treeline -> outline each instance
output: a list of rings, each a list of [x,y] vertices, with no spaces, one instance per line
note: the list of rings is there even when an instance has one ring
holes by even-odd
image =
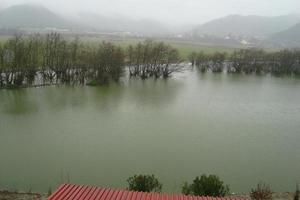
[[[37,34],[26,36],[18,35],[2,44],[0,42],[0,87],[4,88],[51,84],[89,84],[94,85],[105,84],[111,81],[118,81],[122,75],[127,65],[131,76],[138,76],[144,79],[150,77],[162,77],[166,78],[170,76],[172,72],[176,71],[178,67],[179,57],[178,51],[170,46],[163,43],[148,41],[132,46],[125,50],[120,47],[108,42],[92,45],[83,44],[77,39],[70,41],[64,39],[57,33],[50,33],[52,34],[42,35]]]
[[[69,42],[65,40],[57,33],[52,33],[45,36],[37,35],[31,35],[26,37],[16,36],[0,46],[0,87],[16,87],[25,85],[62,83],[69,84],[84,84],[90,81],[95,81],[100,83],[104,83],[110,80],[118,80],[123,69],[123,64],[125,55],[122,49],[110,43],[103,42],[96,47],[92,47],[81,44],[77,39]]]
[[[222,197],[231,196],[229,186],[224,183],[217,175],[210,175],[202,174],[201,176],[197,176],[191,183],[185,182],[182,186],[181,190],[182,194],[187,195],[201,196],[208,197]],[[127,179],[128,187],[127,189],[131,191],[146,192],[161,192],[163,185],[154,175],[146,175],[141,174],[132,176]],[[256,187],[251,189],[250,194],[249,193],[250,198],[246,198],[244,199],[259,200],[272,200],[273,198],[273,192],[269,186],[263,183],[259,183]],[[297,183],[295,193],[293,194],[294,200],[300,200],[300,191]],[[276,196],[274,199],[279,199]]]
[[[186,195],[206,196],[221,197],[222,197],[229,194],[229,186],[224,184],[224,182],[216,175],[207,175],[203,174],[203,175],[197,177],[193,180],[191,184],[185,182],[182,187],[182,193]],[[153,175],[145,175],[139,174],[141,175],[135,175],[127,179],[128,187],[129,191],[150,192],[161,192],[162,190],[162,183]]]
[[[277,52],[266,52],[260,49],[242,49],[229,54],[217,52],[211,55],[205,54],[202,52],[197,53],[193,53],[188,57],[193,66],[195,66],[202,72],[210,71],[215,72],[223,72],[225,71],[229,73],[244,73],[249,74],[254,73],[259,74],[270,73],[280,75],[278,74],[293,75],[291,74],[300,75],[300,50],[284,50]]]
[[[181,62],[178,50],[161,42],[147,41],[132,45],[125,49],[108,42],[90,45],[80,42],[77,38],[71,41],[63,39],[57,32],[45,35],[41,35],[37,34],[25,36],[18,35],[0,45],[0,88],[21,87],[52,84],[68,84],[72,85],[79,84],[83,85],[86,84],[95,85],[106,84],[112,81],[118,81],[127,69],[130,76],[139,77],[143,79],[152,77],[157,78],[168,78],[172,73],[180,70],[179,63]],[[234,73],[244,73],[248,74],[252,73],[261,74],[266,73],[294,75],[300,74],[300,50],[285,50],[277,52],[267,52],[257,49],[244,49],[235,51],[229,54],[219,52],[209,55],[202,52],[196,53],[192,53],[189,57],[190,62],[202,72],[211,71],[217,73],[223,72]]]

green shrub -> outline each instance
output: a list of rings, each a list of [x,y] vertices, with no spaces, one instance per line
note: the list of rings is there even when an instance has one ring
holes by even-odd
[[[135,175],[133,176],[128,178],[127,181],[129,185],[128,189],[131,191],[150,192],[161,192],[162,186],[162,185],[154,175]]]
[[[205,174],[200,177],[201,178],[197,177],[194,179],[192,184],[185,183],[182,188],[182,193],[188,195],[205,196],[222,197],[229,193],[229,187],[228,185],[224,185],[223,181],[221,181],[219,177],[215,175],[211,175],[207,176]]]

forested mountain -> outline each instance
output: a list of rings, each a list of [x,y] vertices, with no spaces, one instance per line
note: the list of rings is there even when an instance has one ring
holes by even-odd
[[[194,33],[196,35],[206,34],[211,35],[221,36],[236,35],[250,36],[255,37],[255,36],[262,37],[268,36],[273,34],[287,29],[291,27],[300,21],[300,15],[289,15],[274,17],[267,17],[251,15],[247,16],[237,15],[231,15],[226,17],[213,20],[195,28]]]
[[[280,43],[285,44],[289,46],[300,46],[300,22],[292,27],[286,30],[275,34],[271,37],[273,41],[275,41]]]

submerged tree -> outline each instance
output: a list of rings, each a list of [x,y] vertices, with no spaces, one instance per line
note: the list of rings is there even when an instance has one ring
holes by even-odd
[[[4,78],[3,80],[4,76],[3,78],[4,66],[4,58],[3,54],[4,56],[4,52],[1,42],[0,45],[0,88],[4,86]]]
[[[224,62],[226,57],[226,53],[215,52],[211,57],[212,64],[211,65],[211,71],[214,72],[223,72],[224,66]]]
[[[205,72],[209,69],[210,65],[210,59],[209,55],[205,55],[201,50],[201,52],[197,54],[195,63],[198,68],[201,72]]]
[[[196,52],[192,52],[188,57],[189,61],[191,62],[192,66],[195,66],[197,58],[197,56],[198,56]]]
[[[226,57],[226,53],[216,52],[215,53],[211,55],[205,54],[202,51],[198,53],[192,53],[193,56],[190,56],[190,60],[191,59],[195,59],[194,62],[196,66],[201,72],[205,72],[209,70],[213,72],[222,72],[224,68],[224,62]],[[191,60],[189,61],[193,62]]]
[[[149,40],[144,41],[146,42],[141,43],[141,42],[134,46],[130,45],[127,50],[127,65],[129,66],[129,70],[130,76],[138,76],[144,79],[151,77],[159,78],[160,77],[167,78],[174,72],[179,70],[180,57],[179,56],[178,50],[174,48],[169,45],[167,45],[162,42],[156,42]]]
[[[123,71],[124,54],[121,48],[119,47],[115,47],[113,44],[104,42],[100,44],[92,58],[93,62],[93,67],[94,71],[92,75],[93,79],[93,81],[95,81],[100,84],[105,84],[109,82],[109,80],[111,80],[118,81]]]
[[[46,84],[84,84],[93,81],[97,84],[102,84],[111,81],[118,81],[123,71],[125,54],[121,48],[110,43],[101,43],[97,49],[83,44],[76,38],[72,41],[68,41],[63,39],[59,33],[51,33],[43,36],[38,34],[25,36],[21,35],[17,35],[3,44],[0,44],[0,87],[17,87],[25,85]]]
[[[254,74],[271,73],[277,75],[285,74],[288,75],[296,74],[296,75],[300,74],[300,50],[284,50],[277,52],[266,52],[261,49],[250,48],[252,49],[246,49],[236,50],[232,53],[227,56],[225,53],[221,53],[217,52],[211,55],[206,55],[202,52],[196,53],[192,53],[189,57],[190,61],[195,63],[201,72],[205,72],[209,70],[209,69],[213,72],[221,72],[226,69],[228,73],[242,73],[249,74],[256,73]]]

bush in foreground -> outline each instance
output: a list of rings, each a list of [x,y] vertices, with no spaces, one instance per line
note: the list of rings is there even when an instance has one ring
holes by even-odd
[[[162,186],[162,185],[157,178],[153,175],[135,175],[133,176],[128,178],[127,181],[129,185],[128,189],[131,191],[148,192],[161,192]]]
[[[272,192],[269,186],[267,186],[264,184],[258,184],[257,187],[251,190],[250,196],[252,200],[272,200]]]
[[[223,181],[221,181],[219,177],[215,175],[210,175],[208,176],[204,174],[200,177],[197,177],[194,179],[192,184],[185,183],[182,188],[182,193],[188,195],[205,196],[222,197],[229,193],[229,187],[228,185],[224,185]]]
[[[300,198],[300,191],[298,185],[296,187],[296,191],[294,196],[294,200],[299,200]]]

